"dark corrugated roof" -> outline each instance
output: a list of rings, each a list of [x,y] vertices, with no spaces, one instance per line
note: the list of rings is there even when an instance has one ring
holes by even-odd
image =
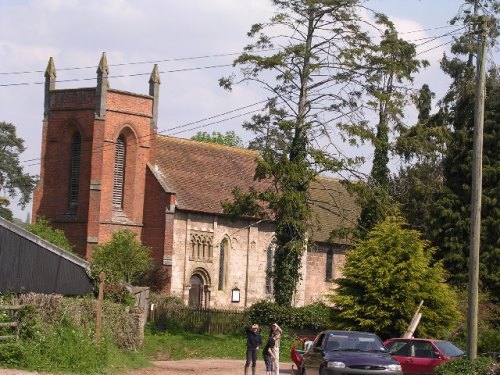
[[[156,166],[162,179],[161,183],[168,191],[176,194],[177,208],[183,210],[220,214],[222,210],[221,202],[225,200],[233,201],[232,191],[237,186],[247,191],[251,186],[258,188],[265,188],[265,183],[253,181],[258,154],[256,151],[165,136],[158,136],[156,146]],[[315,225],[319,223],[319,227],[314,230],[313,236],[316,241],[327,242],[331,230],[348,227],[353,227],[359,214],[359,210],[354,198],[347,191],[339,180],[321,177],[311,185],[310,192]]]
[[[4,219],[0,217],[0,292],[19,293],[35,292],[39,293],[71,295],[81,295],[91,293],[93,288],[92,282],[86,271],[90,268],[90,263],[50,243]]]

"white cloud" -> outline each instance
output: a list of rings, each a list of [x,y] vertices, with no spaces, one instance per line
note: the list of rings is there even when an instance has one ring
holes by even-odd
[[[22,75],[0,75],[0,84],[19,82],[44,82],[43,72],[50,56],[54,57],[59,80],[92,78],[90,81],[58,82],[57,88],[95,86],[95,70],[103,50],[107,52],[111,76],[152,72],[153,64],[114,66],[120,63],[162,60],[172,58],[231,53],[240,51],[249,41],[245,34],[253,23],[265,21],[275,12],[268,0],[3,0],[0,3],[0,72],[29,71],[43,71],[37,73]],[[217,79],[232,71],[228,68],[161,74],[159,127],[164,129],[218,114],[259,101],[263,96],[261,91],[249,86],[241,86],[228,93],[218,87]],[[43,113],[43,85],[0,87],[0,120],[15,123],[19,136],[25,140],[28,151],[21,156],[21,160],[40,158],[41,122]],[[216,57],[197,60],[158,63],[161,71],[218,64],[230,64],[234,57]],[[111,87],[141,93],[148,93],[148,74],[137,77],[111,78]],[[426,15],[408,14],[395,20],[400,30],[424,29]],[[208,131],[238,129],[244,119],[236,119],[226,123],[202,129]],[[437,49],[422,57],[435,60],[441,56],[443,50]],[[432,83],[443,81],[443,75],[437,75],[437,69],[430,78]],[[30,165],[29,172],[38,173],[39,165]],[[69,70],[62,69],[87,66],[91,69]],[[443,23],[450,17],[442,14]],[[188,132],[179,136],[191,136]]]

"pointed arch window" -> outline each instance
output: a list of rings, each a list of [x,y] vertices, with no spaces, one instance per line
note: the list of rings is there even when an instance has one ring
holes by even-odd
[[[79,132],[75,132],[72,138],[71,144],[70,169],[70,175],[69,198],[69,204],[70,208],[77,207],[78,203],[79,190],[79,186],[81,166],[81,135]]]
[[[271,242],[267,248],[266,251],[266,272],[265,283],[266,293],[268,294],[272,294],[273,292],[273,284],[272,275],[274,260],[274,249],[275,247],[274,242]]]
[[[333,264],[334,252],[332,248],[331,248],[327,250],[326,259],[325,277],[325,281],[329,282],[332,281],[333,271]]]
[[[125,176],[126,145],[124,138],[120,136],[117,141],[115,146],[114,171],[113,188],[113,192],[112,201],[114,209],[123,209],[123,199]]]
[[[227,262],[229,247],[229,243],[227,239],[225,239],[221,242],[220,246],[219,269],[218,290],[224,290],[225,284],[226,284],[227,272]]]

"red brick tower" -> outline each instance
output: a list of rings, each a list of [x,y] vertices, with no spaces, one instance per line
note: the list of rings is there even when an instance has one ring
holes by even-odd
[[[33,218],[44,217],[50,220],[53,226],[64,230],[70,241],[76,245],[76,252],[90,258],[94,244],[109,241],[113,232],[122,229],[133,230],[141,239],[143,231],[144,202],[148,165],[154,165],[154,147],[155,143],[160,79],[158,69],[155,64],[149,83],[149,95],[145,95],[110,89],[108,79],[108,65],[104,52],[97,70],[97,86],[91,88],[55,89],[56,71],[51,57],[45,73],[45,94],[40,181],[34,193],[33,208]]]

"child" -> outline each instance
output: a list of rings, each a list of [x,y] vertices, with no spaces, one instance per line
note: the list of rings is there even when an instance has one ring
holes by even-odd
[[[274,351],[275,343],[275,341],[272,335],[270,335],[266,344],[263,351],[263,356],[266,368],[266,375],[272,375],[273,363],[276,359]]]

